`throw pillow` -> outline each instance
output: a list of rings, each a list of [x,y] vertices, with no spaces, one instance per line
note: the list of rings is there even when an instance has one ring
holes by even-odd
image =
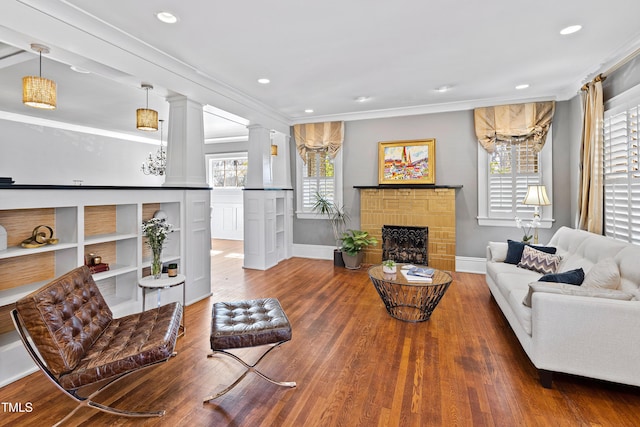
[[[540,292],[558,294],[577,296],[584,296],[620,300],[629,300],[633,299],[633,295],[624,291],[598,288],[585,289],[584,286],[578,287],[574,285],[559,283],[546,282],[546,283],[534,282],[529,284],[529,291],[523,300],[523,306],[531,307],[532,294],[535,292]]]
[[[540,246],[527,244],[511,240],[507,240],[508,248],[506,257],[504,262],[516,265],[520,262],[525,246],[529,246],[546,253],[555,254],[557,249],[554,247]]]
[[[587,273],[583,283],[583,287],[592,288],[617,289],[620,284],[620,274],[618,266],[612,258],[604,258],[594,265]]]
[[[507,254],[508,246],[503,242],[489,242],[489,246],[491,253],[492,261],[497,262],[504,262],[506,258]]]
[[[561,260],[560,256],[543,252],[530,246],[525,246],[524,248],[522,257],[520,261],[517,265],[519,267],[545,274],[555,273]]]
[[[555,273],[547,274],[541,277],[538,281],[543,282],[568,283],[568,284],[580,286],[583,283],[585,276],[584,272],[582,268],[576,269],[561,273]]]

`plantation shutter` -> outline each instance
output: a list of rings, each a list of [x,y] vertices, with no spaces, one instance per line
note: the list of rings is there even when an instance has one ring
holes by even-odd
[[[603,162],[604,170],[605,234],[616,239],[630,242],[636,244],[640,244],[640,182],[638,136],[640,129],[638,117],[640,106],[636,105],[621,112],[612,114],[606,113],[604,123],[604,158]]]
[[[535,151],[532,140],[515,144],[504,142],[496,143],[495,149],[489,159],[489,175],[488,179],[489,187],[488,214],[490,218],[512,218],[516,215],[533,213],[533,206],[522,205],[529,185],[542,185],[542,177],[540,172],[539,153]]]

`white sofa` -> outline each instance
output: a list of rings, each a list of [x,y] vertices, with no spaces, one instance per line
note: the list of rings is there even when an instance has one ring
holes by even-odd
[[[619,285],[616,291],[610,291],[624,300],[537,291],[530,293],[530,307],[524,306],[523,301],[530,291],[530,283],[535,282],[534,287],[541,287],[542,282],[537,282],[542,274],[503,262],[507,248],[507,242],[489,242],[487,248],[486,281],[495,300],[505,316],[524,350],[540,374],[540,381],[544,387],[550,388],[554,371],[637,386],[640,386],[640,283],[640,247],[584,231],[561,227],[547,245],[557,247],[557,254],[562,257],[558,272],[582,268],[587,276],[594,265],[612,264],[611,257],[616,263],[620,276]],[[558,285],[579,292],[587,292],[582,286]]]

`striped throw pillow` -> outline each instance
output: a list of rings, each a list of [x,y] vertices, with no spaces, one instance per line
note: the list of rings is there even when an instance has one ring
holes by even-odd
[[[521,260],[517,265],[519,267],[545,274],[555,273],[561,260],[559,255],[545,253],[529,246],[525,246]]]

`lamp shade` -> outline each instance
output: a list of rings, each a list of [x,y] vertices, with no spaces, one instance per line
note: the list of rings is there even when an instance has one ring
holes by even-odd
[[[273,156],[277,156],[278,154],[278,146],[274,144],[272,144],[271,147],[271,155]]]
[[[551,204],[547,195],[545,185],[529,185],[525,198],[522,203],[525,205],[543,206],[547,206]]]
[[[136,125],[137,129],[141,130],[150,131],[158,131],[158,112],[151,109],[142,109],[137,109],[136,116]]]
[[[28,106],[36,108],[47,109],[55,109],[57,100],[56,91],[56,84],[54,81],[38,76],[26,76],[22,78],[23,84],[23,103]]]

